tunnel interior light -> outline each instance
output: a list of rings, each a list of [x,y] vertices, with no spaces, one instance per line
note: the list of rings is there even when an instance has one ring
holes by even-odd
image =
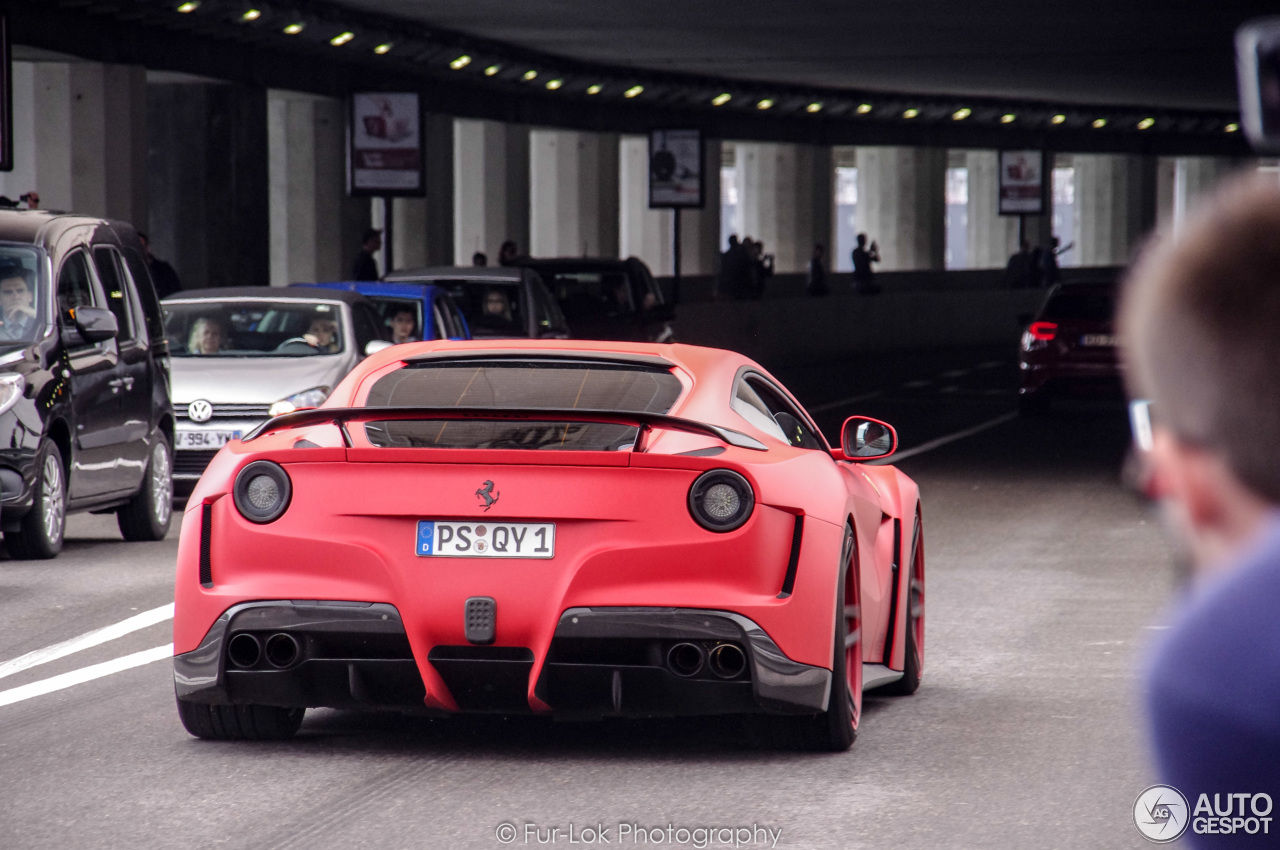
[[[856,112],[861,115],[869,114],[872,110],[872,105],[868,103],[862,103],[857,107]]]
[[[499,73],[502,66],[498,64],[494,64],[487,67],[483,73],[487,76],[493,76]]]
[[[1107,119],[1103,118],[1098,118],[1092,122],[1091,126],[1096,129],[1101,129],[1107,125]]]
[[[302,32],[306,25],[302,23],[292,23],[283,28],[283,33],[290,35],[296,35]]]
[[[633,98],[644,92],[644,87],[640,85],[635,85],[624,91],[624,96],[628,98]]]
[[[348,43],[354,39],[354,35],[351,31],[346,31],[330,39],[330,44],[334,46],[342,46]]]
[[[261,16],[261,11],[257,9],[252,8],[245,11],[242,15],[242,20],[247,21],[245,22],[258,20]]]
[[[522,74],[522,79],[527,82],[534,80],[538,75],[538,71],[531,69]]]
[[[450,69],[456,70],[460,70],[470,64],[472,60],[469,55],[464,54],[458,56],[449,62]]]
[[[906,119],[913,119],[919,115],[919,110],[915,108],[909,108],[903,112],[903,117]]]
[[[374,53],[378,55],[384,55],[391,51],[393,47],[392,43],[388,42],[377,45],[374,49]]]
[[[711,102],[713,106],[721,106],[727,103],[731,100],[731,94],[726,92],[727,93],[722,93],[714,97]]]
[[[812,102],[806,106],[806,111],[810,113],[815,113],[820,112],[823,108],[823,103],[819,102]]]
[[[591,84],[586,90],[587,95],[596,95],[600,93],[603,88],[601,84]]]
[[[546,88],[553,91],[561,88],[564,80],[557,78],[547,81]]]
[[[1224,131],[1228,133],[1234,133],[1239,131],[1239,123],[1230,123],[1225,126]]]
[[[1137,129],[1142,130],[1150,129],[1155,123],[1155,118],[1147,117],[1138,122]]]
[[[762,110],[766,110],[772,108],[774,104],[774,100],[767,98],[759,100],[756,105],[758,109]]]
[[[178,13],[190,13],[196,10],[200,4],[197,0],[188,0],[188,2],[182,2],[177,8]]]
[[[1051,123],[1057,125],[1063,124],[1067,117],[1063,114],[1057,114],[1051,117]]]
[[[1000,119],[1001,123],[1008,124],[1013,123],[1016,119],[1016,115],[1012,113],[1007,113],[1002,115]]]
[[[955,111],[952,115],[953,120],[959,121],[967,119],[972,114],[972,110],[966,107]]]

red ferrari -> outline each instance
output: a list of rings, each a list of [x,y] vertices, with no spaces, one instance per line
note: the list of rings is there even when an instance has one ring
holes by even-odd
[[[673,344],[506,340],[405,344],[372,355],[343,380],[321,408],[281,415],[220,450],[197,486],[183,516],[176,584],[174,667],[179,716],[193,736],[216,739],[278,739],[295,734],[307,707],[544,714],[566,718],[741,714],[788,745],[844,750],[856,737],[864,689],[910,694],[920,685],[924,645],[924,553],[918,488],[894,467],[861,463],[893,453],[897,437],[889,425],[859,416],[844,422],[841,448],[833,449],[787,390],[750,359],[728,351]]]

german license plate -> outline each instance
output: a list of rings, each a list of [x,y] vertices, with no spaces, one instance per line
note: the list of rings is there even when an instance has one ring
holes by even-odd
[[[418,556],[455,557],[533,558],[550,558],[554,557],[555,527],[554,523],[507,523],[422,520],[418,522],[415,551]]]
[[[178,430],[175,435],[176,441],[175,449],[201,449],[220,448],[228,442],[241,437],[241,431],[191,430]]]
[[[1080,337],[1080,345],[1087,347],[1115,347],[1118,341],[1117,336],[1109,334],[1085,334]]]

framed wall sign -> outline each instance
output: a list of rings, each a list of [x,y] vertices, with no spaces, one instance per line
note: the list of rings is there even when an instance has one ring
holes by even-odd
[[[1046,158],[1043,151],[1036,150],[1001,150],[999,154],[998,211],[999,215],[1041,215],[1047,212],[1046,200],[1048,185],[1047,175],[1044,165]]]
[[[348,193],[354,196],[421,196],[425,194],[422,120],[418,93],[358,93],[352,95],[349,132]]]
[[[704,192],[705,176],[703,170],[703,139],[699,130],[653,130],[649,137],[649,208],[703,208],[705,204]]]

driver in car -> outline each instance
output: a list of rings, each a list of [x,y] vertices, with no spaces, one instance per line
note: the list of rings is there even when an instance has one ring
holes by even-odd
[[[0,270],[0,310],[3,314],[0,326],[0,341],[28,340],[33,338],[38,315],[33,307],[34,291],[34,273],[27,269],[15,266]]]
[[[323,353],[334,353],[339,350],[337,322],[331,319],[315,318],[311,322],[308,332],[304,334],[304,338],[308,344],[318,349]]]

